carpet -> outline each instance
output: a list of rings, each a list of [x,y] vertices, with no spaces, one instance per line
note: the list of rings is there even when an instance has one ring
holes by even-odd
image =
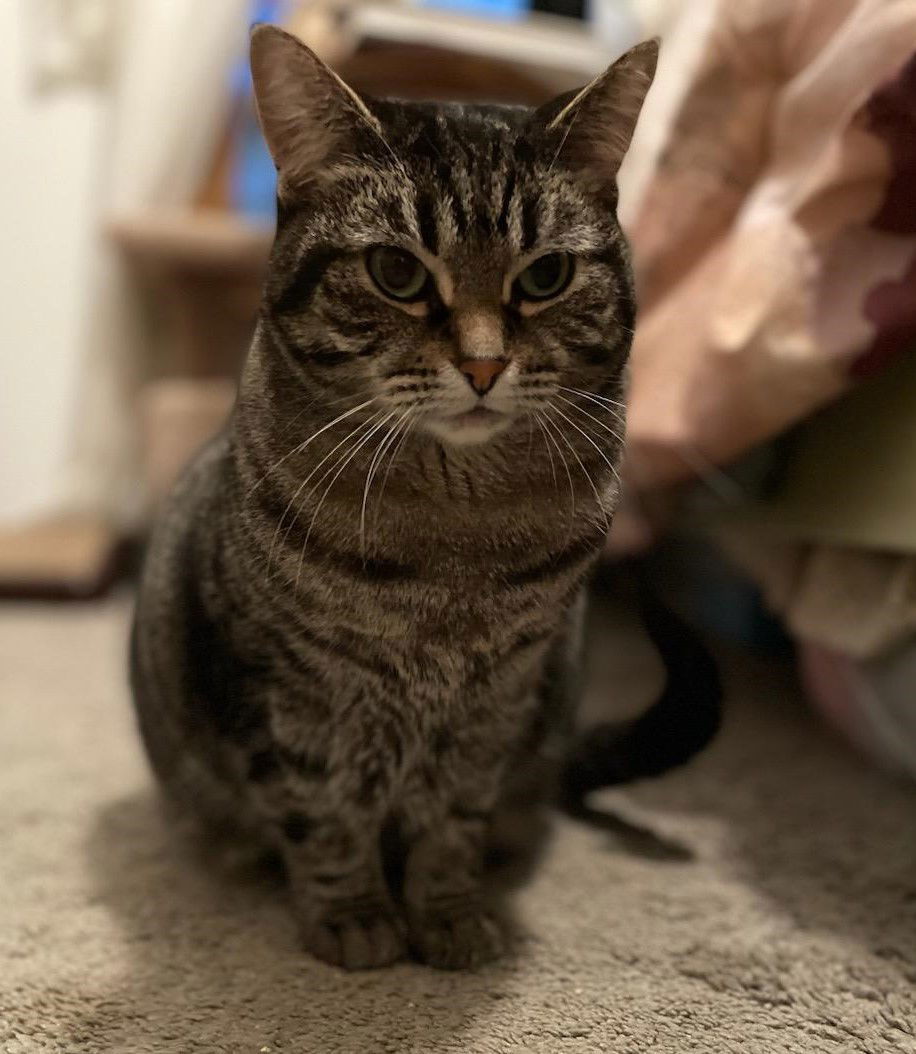
[[[916,798],[910,788],[872,770],[831,739],[801,705],[789,673],[775,665],[733,656],[727,663],[729,713],[720,740],[694,764],[659,781],[599,796],[597,803],[654,832],[644,839],[622,839],[613,820],[584,825],[560,821],[540,872],[516,900],[523,937],[511,958],[474,974],[443,974],[411,964],[369,974],[344,975],[301,954],[280,892],[265,879],[241,872],[219,876],[186,853],[164,823],[133,729],[122,669],[128,607],[123,599],[75,607],[9,606],[0,610],[0,1046],[4,1054],[51,1052],[99,1054],[364,1054],[670,1052],[916,1052]],[[625,649],[621,686],[637,694],[653,677]]]

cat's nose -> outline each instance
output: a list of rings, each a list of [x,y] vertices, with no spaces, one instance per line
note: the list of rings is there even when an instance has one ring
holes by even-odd
[[[503,372],[507,364],[506,360],[498,359],[469,359],[459,364],[458,368],[476,393],[481,396],[490,391],[499,375]]]

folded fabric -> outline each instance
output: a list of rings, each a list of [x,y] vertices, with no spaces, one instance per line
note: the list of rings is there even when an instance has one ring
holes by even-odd
[[[797,541],[778,541],[745,528],[721,530],[718,536],[727,554],[758,583],[770,608],[782,617],[794,636],[857,659],[869,659],[884,654],[916,635],[916,556],[905,557],[897,554],[822,545],[813,546]]]
[[[721,535],[728,550],[762,587],[771,606],[782,615],[797,636],[861,660],[877,656],[916,634],[916,354],[908,353],[883,372],[798,428],[789,442],[780,443],[786,465],[767,486],[765,495],[749,496],[731,511]]]
[[[809,414],[916,343],[916,76],[916,0],[721,0],[703,58],[693,77],[631,232],[643,310],[633,351],[629,444],[631,482],[642,489],[694,475],[698,463],[723,463]]]
[[[801,642],[799,649],[800,674],[810,697],[830,723],[876,760],[887,767],[916,778],[916,709],[913,686],[916,681],[916,638],[882,658],[864,663],[809,642]]]

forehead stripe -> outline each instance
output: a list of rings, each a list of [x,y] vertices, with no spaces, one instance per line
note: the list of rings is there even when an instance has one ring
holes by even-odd
[[[522,251],[526,252],[531,250],[537,242],[538,238],[537,211],[537,203],[533,197],[525,197],[522,202]]]
[[[323,244],[312,247],[296,265],[291,279],[281,291],[272,306],[278,314],[299,310],[305,307],[328,267],[333,261],[343,254],[340,248]]]
[[[456,188],[446,192],[446,198],[451,208],[452,216],[456,231],[459,237],[466,238],[469,232],[469,221],[461,202],[459,194]]]
[[[421,240],[429,252],[434,255],[438,254],[439,241],[435,211],[435,201],[432,194],[425,190],[418,194],[416,204],[417,221]]]
[[[497,231],[504,236],[508,234],[509,226],[509,216],[516,185],[516,172],[511,168],[506,179],[501,208],[496,223]]]

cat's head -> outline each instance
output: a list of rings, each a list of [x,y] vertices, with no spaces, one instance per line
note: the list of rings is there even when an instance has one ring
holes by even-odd
[[[583,392],[606,397],[615,394],[629,349],[635,313],[626,247],[615,217],[617,174],[655,69],[657,43],[639,44],[588,86],[534,111],[522,108],[404,103],[360,98],[295,38],[272,26],[259,26],[253,31],[251,61],[261,124],[278,171],[278,231],[266,287],[262,323],[303,385],[338,409],[365,401],[390,424],[414,417],[418,427],[451,444],[478,444],[533,418],[545,424]]]

